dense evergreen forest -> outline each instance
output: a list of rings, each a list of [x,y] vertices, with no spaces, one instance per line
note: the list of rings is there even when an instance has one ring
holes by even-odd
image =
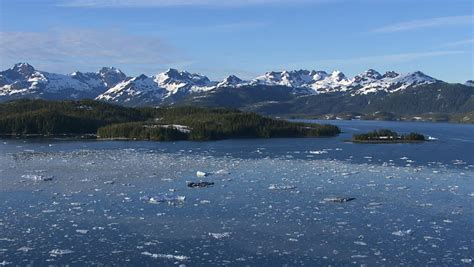
[[[426,140],[424,135],[412,132],[408,134],[403,135],[388,129],[380,129],[382,130],[377,130],[370,132],[362,134],[353,134],[353,141],[357,141],[368,142],[373,141],[377,142],[381,141],[386,142],[411,142],[424,141]]]
[[[337,126],[302,123],[296,123],[268,118],[252,113],[243,112],[234,109],[183,107],[141,108],[128,108],[91,100],[72,101],[19,100],[0,104],[0,135],[68,135],[97,134],[99,138],[121,138],[147,140],[214,140],[230,138],[257,138],[292,137],[333,136],[341,132]]]

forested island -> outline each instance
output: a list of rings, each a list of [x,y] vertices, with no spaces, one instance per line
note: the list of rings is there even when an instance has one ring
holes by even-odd
[[[425,136],[421,134],[412,132],[404,135],[388,129],[381,129],[379,130],[374,130],[374,131],[362,134],[354,134],[351,141],[357,143],[400,143],[421,142],[426,141]]]
[[[340,129],[336,126],[325,124],[301,123],[291,122],[269,118],[253,113],[243,112],[236,109],[210,108],[202,108],[186,106],[179,107],[143,108],[132,108],[114,105],[92,100],[70,101],[20,100],[0,104],[0,136],[45,136],[49,137],[60,136],[86,136],[103,139],[120,139],[165,141],[184,140],[216,140],[232,138],[265,138],[288,137],[319,137],[334,136],[340,133]]]

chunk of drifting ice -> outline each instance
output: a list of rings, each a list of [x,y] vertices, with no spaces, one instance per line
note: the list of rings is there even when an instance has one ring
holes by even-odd
[[[367,244],[367,243],[360,241],[355,241],[354,244],[361,245],[362,246],[366,246]]]
[[[75,231],[78,233],[83,234],[87,234],[89,231],[90,230],[79,229]]]
[[[310,154],[321,155],[321,154],[325,154],[329,153],[325,150],[322,150],[318,151],[309,151]]]
[[[143,252],[140,254],[147,256],[149,256],[153,258],[161,258],[175,260],[181,261],[185,261],[189,260],[189,257],[182,255],[163,254],[159,254],[147,252]]]
[[[205,177],[209,175],[208,173],[201,171],[197,171],[196,174],[197,177]]]
[[[222,169],[217,171],[216,170],[215,174],[220,175],[229,175],[230,173],[228,170]]]
[[[348,202],[354,200],[355,200],[355,198],[349,197],[350,198],[340,197],[331,197],[327,198],[323,198],[324,202],[328,202],[341,203]]]
[[[401,236],[411,235],[413,231],[410,229],[406,230],[401,230],[393,232],[392,231],[392,235]]]
[[[296,186],[290,185],[275,184],[271,184],[268,188],[268,189],[273,190],[289,190],[296,189]]]
[[[221,239],[230,237],[231,233],[229,232],[225,232],[221,233],[209,233],[207,234],[213,238],[217,239]]]
[[[54,249],[49,252],[49,254],[52,256],[57,256],[69,254],[73,253],[73,251],[68,249]]]
[[[151,204],[166,203],[164,202],[171,203],[179,203],[184,202],[185,198],[185,196],[174,195],[168,194],[161,194],[159,195],[154,197],[150,197],[147,201]]]
[[[36,182],[47,181],[52,181],[53,179],[53,177],[51,176],[45,176],[33,174],[26,174],[21,176],[22,178],[32,180]]]
[[[17,250],[17,251],[28,252],[34,249],[29,247],[23,246],[25,247],[22,247],[18,249]]]

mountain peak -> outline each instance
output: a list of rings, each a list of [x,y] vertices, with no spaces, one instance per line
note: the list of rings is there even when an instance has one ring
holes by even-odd
[[[24,76],[28,76],[35,72],[35,68],[29,64],[27,63],[17,63],[10,69],[12,70],[23,75]]]
[[[125,80],[126,80],[127,76],[119,69],[114,67],[102,67],[97,73],[105,83],[107,87],[112,87],[121,82]]]
[[[123,74],[123,73],[120,69],[113,67],[103,67],[97,72],[100,74],[111,74],[109,73]]]
[[[382,76],[380,73],[373,69],[369,69],[362,74],[365,75],[367,77],[375,79],[379,79],[383,77]]]
[[[135,76],[135,80],[144,80],[148,78],[145,74],[142,74],[136,77]]]
[[[383,78],[394,78],[400,75],[398,74],[400,73],[398,73],[394,71],[387,71],[383,76]]]
[[[344,79],[346,79],[346,77],[344,73],[338,70],[334,70],[331,74],[330,76],[336,80],[336,81],[340,81]]]
[[[224,80],[219,83],[218,83],[217,87],[234,86],[235,86],[242,83],[243,81],[241,79],[234,75],[228,75]]]

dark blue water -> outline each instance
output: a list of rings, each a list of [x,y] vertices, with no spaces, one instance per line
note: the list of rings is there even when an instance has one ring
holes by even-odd
[[[423,266],[427,265],[472,266],[474,234],[474,127],[469,125],[393,122],[332,121],[343,129],[343,134],[334,138],[281,139],[261,140],[248,139],[211,142],[177,142],[173,143],[40,140],[0,140],[0,263],[16,265],[98,265],[186,265],[190,266],[227,265],[309,265]],[[414,131],[435,137],[440,140],[419,144],[354,144],[345,142],[353,134],[385,127],[403,133]],[[149,197],[160,199],[164,194],[170,197],[183,196],[185,200],[150,204]],[[187,183],[201,180],[215,182],[214,186],[198,189],[186,187]],[[335,197],[356,199],[345,203],[330,202]],[[208,177],[196,177],[196,171],[209,172]]]

